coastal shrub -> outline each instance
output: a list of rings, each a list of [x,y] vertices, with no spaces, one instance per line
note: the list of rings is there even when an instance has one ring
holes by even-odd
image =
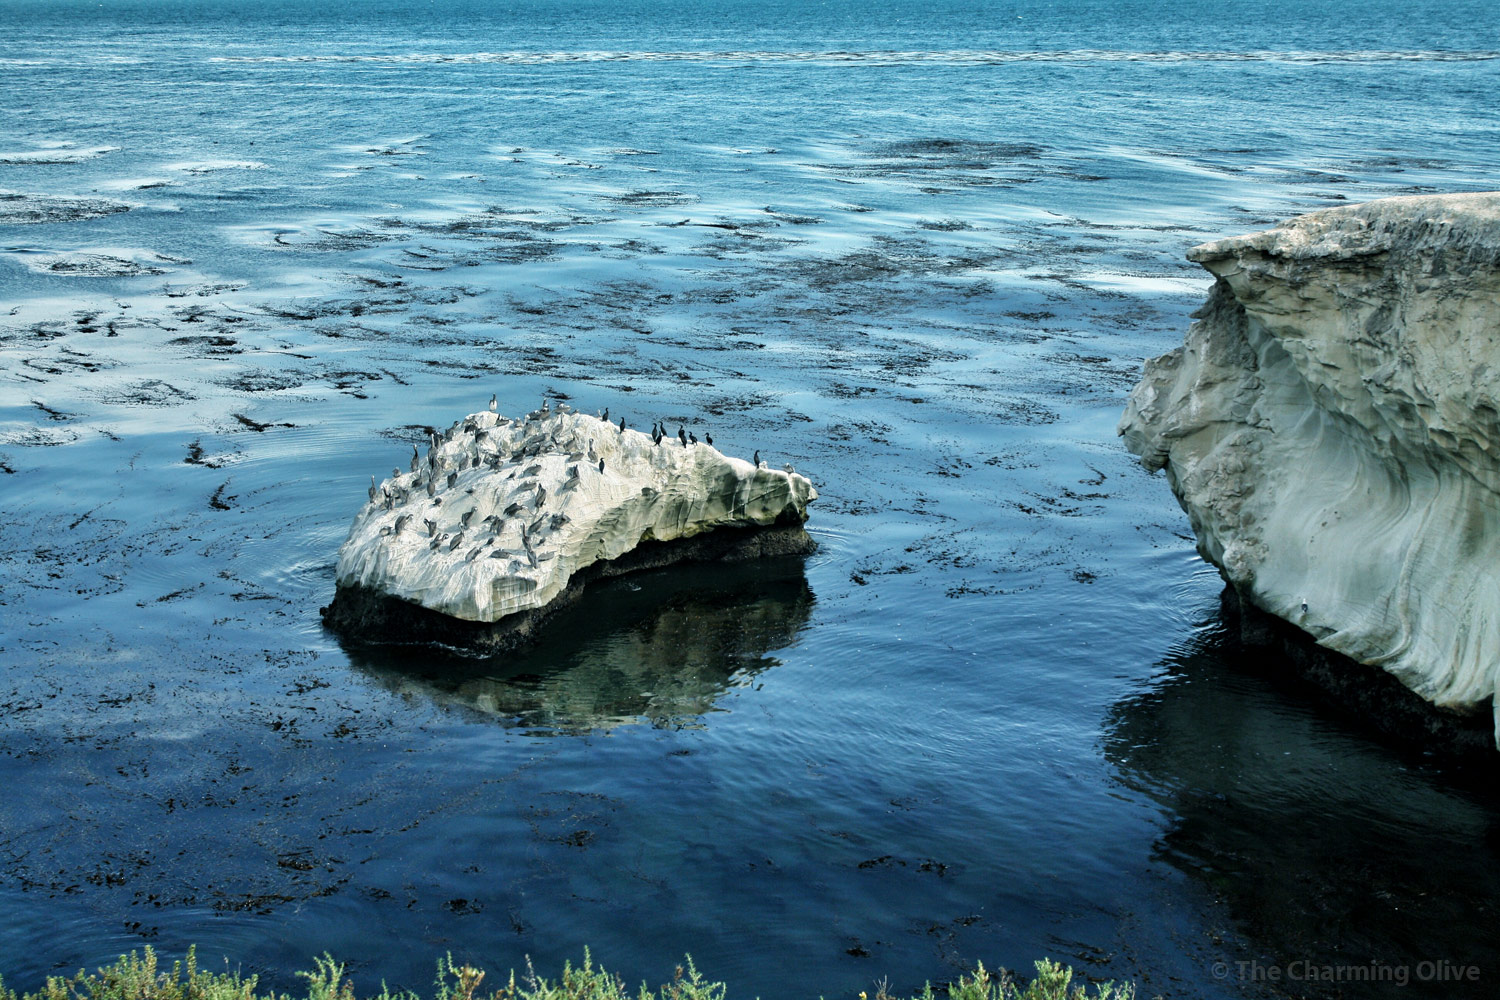
[[[1043,958],[1033,964],[1037,975],[1022,988],[1017,985],[1012,975],[1002,969],[998,974],[988,971],[981,961],[973,974],[962,976],[939,993],[928,983],[921,994],[911,1000],[936,1000],[943,992],[951,1000],[1134,1000],[1135,992],[1133,985],[1108,982],[1097,985],[1092,993],[1087,986],[1073,983],[1073,969]],[[900,1000],[888,993],[883,983],[873,1000]],[[860,1000],[869,1000],[865,992],[860,992]]]
[[[0,981],[0,1000],[295,1000],[291,995],[257,991],[258,978],[231,971],[215,973],[199,969],[194,947],[168,970],[160,969],[155,951],[148,945],[142,955],[133,952],[90,974],[81,970],[70,977],[51,976],[38,992],[18,994]],[[654,992],[644,983],[633,993],[621,977],[595,965],[587,948],[581,966],[566,962],[559,978],[551,980],[538,976],[529,959],[522,977],[511,971],[504,985],[490,989],[484,987],[485,971],[469,965],[454,965],[451,955],[439,961],[433,1000],[726,1000],[727,985],[705,979],[688,955],[671,980]],[[915,1000],[936,1000],[945,993],[949,1000],[1134,1000],[1133,986],[1104,983],[1093,988],[1073,984],[1073,970],[1045,959],[1035,963],[1036,976],[1021,988],[1008,972],[992,973],[979,962],[975,971],[936,991],[929,983]],[[326,955],[314,959],[314,970],[297,974],[306,981],[306,1000],[357,1000],[344,966]],[[385,985],[369,1000],[424,1000],[416,992],[390,991]],[[902,1000],[880,986],[873,1000]],[[871,1000],[866,992],[859,993],[860,1000]]]

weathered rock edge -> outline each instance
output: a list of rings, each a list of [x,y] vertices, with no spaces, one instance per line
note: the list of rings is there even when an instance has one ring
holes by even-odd
[[[1218,278],[1180,348],[1148,362],[1119,426],[1127,445],[1150,471],[1162,468],[1194,528],[1199,552],[1218,569],[1241,603],[1289,624],[1281,637],[1303,636],[1328,653],[1303,658],[1313,679],[1363,676],[1342,667],[1382,669],[1423,700],[1434,726],[1489,710],[1492,747],[1500,737],[1495,694],[1500,678],[1500,262],[1500,193],[1390,198],[1301,216],[1266,232],[1203,244],[1188,254]],[[1364,682],[1343,685],[1352,702]]]
[[[695,536],[667,541],[647,541],[616,559],[598,562],[574,574],[566,588],[546,605],[512,614],[495,622],[477,622],[458,618],[359,584],[338,586],[332,604],[320,609],[325,625],[350,637],[369,642],[439,643],[486,655],[510,652],[533,643],[547,621],[582,597],[589,583],[684,562],[731,562],[810,554],[818,546],[799,521],[789,517],[786,522],[763,528],[722,528]]]

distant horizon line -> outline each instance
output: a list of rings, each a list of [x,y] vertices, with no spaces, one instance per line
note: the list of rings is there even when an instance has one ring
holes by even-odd
[[[220,55],[207,58],[210,63],[382,62],[540,64],[562,62],[650,61],[935,63],[972,64],[1023,62],[1282,62],[1295,63],[1464,62],[1500,60],[1500,50],[1209,50],[1175,49],[1145,51],[1104,49],[1035,50],[1017,49],[952,50],[836,49],[816,50],[601,50],[597,49],[484,51],[463,53],[414,52],[251,55]]]

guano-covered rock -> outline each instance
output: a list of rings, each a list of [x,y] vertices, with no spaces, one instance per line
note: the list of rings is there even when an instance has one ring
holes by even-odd
[[[560,405],[513,420],[487,411],[468,416],[435,438],[425,457],[414,447],[409,470],[370,486],[370,495],[339,551],[336,597],[324,613],[325,622],[355,636],[414,641],[439,640],[491,650],[509,648],[526,640],[549,614],[580,596],[589,580],[686,560],[736,559],[807,552],[815,546],[803,527],[815,490],[805,476],[724,455],[707,443],[626,428]]]

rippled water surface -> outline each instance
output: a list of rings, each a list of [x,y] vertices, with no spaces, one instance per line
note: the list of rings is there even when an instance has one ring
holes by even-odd
[[[1123,453],[1113,428],[1142,359],[1177,344],[1208,283],[1185,249],[1319,207],[1403,193],[1490,189],[1500,160],[1500,15],[1484,3],[772,2],[266,3],[0,0],[0,786],[0,974],[18,986],[146,944],[239,964],[284,989],[323,950],[348,960],[357,984],[425,987],[442,952],[496,969],[594,954],[633,981],[665,978],[685,951],[738,997],[850,996],[888,976],[894,991],[948,978],[975,961],[1024,968],[1042,954],[1173,997],[1495,995],[1500,805],[1486,782],[1393,747],[1228,645],[1217,623],[1217,575],[1199,561],[1171,492]],[[806,561],[646,575],[601,586],[526,656],[481,662],[426,648],[361,646],[322,631],[337,550],[369,481],[494,392],[511,415],[550,399],[712,433],[723,451],[793,464],[822,491],[809,526],[822,548]],[[1238,962],[1410,967],[1410,985],[1248,982]],[[1419,961],[1481,966],[1478,987],[1415,982]]]

